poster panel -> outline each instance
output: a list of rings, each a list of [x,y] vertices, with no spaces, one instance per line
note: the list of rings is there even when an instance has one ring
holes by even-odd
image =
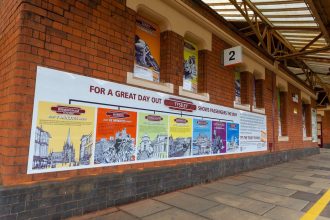
[[[91,107],[72,105],[65,105],[57,103],[47,102],[38,102],[38,114],[34,129],[33,140],[31,137],[31,146],[30,150],[32,153],[32,169],[36,172],[44,172],[44,170],[62,170],[66,168],[71,168],[89,165],[91,164],[92,148],[94,144],[94,123],[95,109]]]
[[[193,119],[193,138],[192,151],[192,155],[208,155],[211,153],[212,143],[211,137],[212,125],[210,120],[197,119]]]
[[[212,154],[217,154],[226,153],[226,122],[214,121],[212,121]]]
[[[183,85],[183,89],[186,90],[197,93],[198,72],[198,49],[196,45],[186,40],[184,42],[184,70]]]
[[[241,152],[245,152],[258,151],[267,149],[267,141],[266,120],[266,116],[264,115],[253,114],[253,113],[242,111],[240,115],[240,124],[239,122],[240,128],[240,150]]]
[[[98,108],[97,115],[96,138],[95,150],[94,157],[94,164],[115,164],[124,162],[135,161],[135,149],[136,131],[136,127],[137,113],[135,112],[120,110],[116,110],[104,108]]]
[[[145,79],[150,81],[159,82],[160,76],[160,30],[158,26],[152,22],[142,17],[138,16],[136,20],[135,50],[134,76]]]
[[[186,157],[191,155],[192,132],[192,119],[187,117],[170,116],[169,119],[169,157]]]
[[[226,140],[227,148],[227,152],[232,153],[238,152],[240,151],[239,144],[239,124],[237,123],[227,123],[227,135]]]
[[[158,160],[162,159],[167,158],[168,146],[168,116],[163,114],[159,114],[139,113],[138,118],[138,128],[137,151],[137,160]]]

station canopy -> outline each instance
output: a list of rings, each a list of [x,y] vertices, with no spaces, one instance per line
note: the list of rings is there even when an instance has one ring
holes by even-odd
[[[201,0],[234,26],[248,38],[252,40],[282,64],[289,70],[317,92],[318,96],[318,106],[326,106],[329,102],[328,96],[330,92],[330,0]]]

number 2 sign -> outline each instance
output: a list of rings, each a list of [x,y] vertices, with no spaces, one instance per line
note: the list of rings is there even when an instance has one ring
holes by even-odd
[[[228,66],[240,63],[242,63],[242,48],[241,46],[237,46],[235,47],[234,47],[224,50],[224,66]]]

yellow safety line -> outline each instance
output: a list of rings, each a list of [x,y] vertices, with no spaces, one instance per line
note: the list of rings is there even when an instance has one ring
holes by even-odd
[[[316,219],[327,205],[329,203],[330,199],[330,188],[312,207],[305,213],[306,214],[299,219],[302,220],[312,220]]]

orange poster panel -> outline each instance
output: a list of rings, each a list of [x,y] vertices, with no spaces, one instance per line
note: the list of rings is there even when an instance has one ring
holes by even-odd
[[[113,164],[132,161],[135,161],[136,156],[135,155],[136,130],[137,118],[137,113],[129,111],[121,110],[116,110],[104,108],[99,108],[97,115],[96,140],[95,148],[94,161],[95,164]]]

